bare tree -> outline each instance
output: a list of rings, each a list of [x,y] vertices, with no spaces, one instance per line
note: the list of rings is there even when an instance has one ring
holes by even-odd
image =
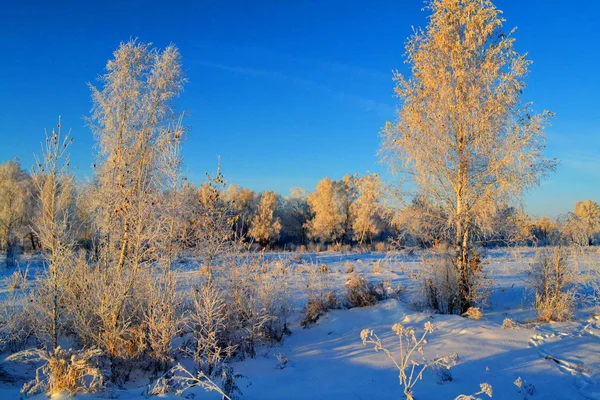
[[[530,61],[515,51],[512,33],[503,33],[501,13],[490,0],[432,0],[428,6],[432,13],[426,30],[417,30],[406,44],[407,60],[411,67],[412,77],[408,78],[395,72],[396,94],[402,101],[397,123],[387,123],[382,132],[382,152],[387,162],[398,170],[408,172],[414,183],[426,197],[443,208],[454,231],[454,244],[461,291],[461,312],[465,312],[472,304],[472,273],[469,260],[473,255],[474,229],[485,229],[498,204],[508,204],[520,198],[523,191],[538,184],[541,177],[554,169],[555,163],[544,158],[542,152],[545,145],[544,126],[551,113],[546,111],[540,114],[531,113],[530,106],[519,101]]]

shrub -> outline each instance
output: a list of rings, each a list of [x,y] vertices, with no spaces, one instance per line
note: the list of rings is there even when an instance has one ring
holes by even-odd
[[[301,326],[306,327],[317,322],[319,318],[329,310],[339,308],[339,302],[334,291],[330,291],[315,297],[309,298],[306,305],[303,319],[301,321]]]
[[[451,314],[456,312],[459,308],[459,294],[458,277],[453,262],[452,256],[450,252],[438,249],[423,259],[423,267],[415,277],[419,283],[420,297],[415,303],[418,309],[430,308],[444,314]]]
[[[31,316],[28,308],[22,303],[30,297],[23,295],[9,294],[7,298],[0,302],[0,349],[9,349],[13,351],[20,349],[26,342],[33,332]]]
[[[433,248],[431,252],[423,258],[423,267],[415,276],[420,286],[420,299],[414,302],[417,309],[432,309],[444,314],[452,314],[460,312],[462,307],[458,273],[456,268],[454,252],[444,246],[438,245]],[[491,291],[491,282],[483,271],[483,266],[480,256],[473,250],[470,255],[469,266],[470,271],[468,300],[475,305],[481,305],[485,304]]]
[[[314,267],[310,266],[306,269],[308,272],[306,284],[307,294],[307,303],[305,309],[304,316],[301,322],[301,326],[306,327],[317,322],[319,318],[331,309],[335,309],[340,307],[340,303],[337,294],[331,288],[331,279],[329,274],[324,274],[318,273]]]
[[[27,350],[16,353],[8,357],[7,361],[36,362],[42,361],[44,365],[37,370],[35,379],[25,384],[20,392],[26,395],[32,395],[40,393],[56,394],[62,392],[66,392],[70,394],[93,393],[99,391],[104,385],[103,373],[98,365],[98,360],[102,353],[99,349],[77,350],[66,350],[58,347],[52,352],[37,349]]]
[[[236,346],[227,346],[225,333],[227,318],[225,311],[226,305],[219,291],[214,284],[209,282],[193,290],[191,306],[187,313],[186,324],[190,330],[193,340],[193,345],[189,352],[197,365],[198,369],[210,377],[219,372],[225,360],[231,356]]]
[[[222,387],[218,385],[205,374],[201,371],[194,374],[185,369],[181,364],[178,364],[157,380],[147,389],[147,395],[152,396],[156,395],[161,396],[171,392],[175,393],[177,396],[181,396],[189,389],[195,387],[200,387],[209,392],[214,391],[220,394],[223,399],[231,400],[235,397],[235,393],[241,393],[234,380],[237,376],[233,375],[230,369],[221,377]]]
[[[346,269],[345,268],[345,273],[348,274],[350,274],[354,272],[354,267],[351,263],[347,261],[344,265]]]
[[[289,274],[288,265],[282,261],[270,262],[261,257],[250,256],[233,264],[221,278],[223,291],[225,298],[227,318],[227,332],[230,344],[237,346],[237,350],[243,355],[254,357],[256,344],[260,341],[270,341],[271,343],[283,340],[284,336],[289,332],[287,319],[291,311],[289,288]]]
[[[481,383],[480,386],[480,391],[477,392],[471,395],[462,395],[462,394],[458,396],[453,400],[481,400],[481,398],[476,396],[478,396],[484,394],[491,398],[493,393],[492,386],[486,383]]]
[[[12,273],[6,280],[6,284],[9,290],[12,291],[21,289],[25,289],[27,286],[28,269],[29,267],[28,265],[24,271],[20,267]]]
[[[381,260],[379,260],[375,262],[373,268],[373,273],[376,274],[380,274],[381,272]]]
[[[472,319],[476,320],[480,320],[482,316],[482,313],[479,307],[470,307],[469,308],[466,312],[461,315],[463,316]]]
[[[537,259],[528,272],[528,278],[530,286],[535,291],[535,306],[537,313],[537,319],[544,322],[555,321],[564,321],[571,318],[575,301],[575,291],[572,285],[576,279],[575,273],[569,266],[569,255],[566,249],[559,247],[553,249],[541,251],[538,255]]]
[[[534,385],[527,383],[527,381],[523,379],[519,376],[513,383],[516,387],[519,394],[521,394],[523,400],[527,400],[528,396],[532,396],[536,393],[536,389]]]
[[[386,243],[384,242],[376,242],[374,245],[375,251],[378,252],[384,252],[386,249]]]
[[[515,329],[517,326],[516,322],[513,320],[509,318],[505,318],[503,321],[502,328],[505,329]]]
[[[329,268],[326,264],[323,264],[319,265],[319,272],[322,273],[329,273],[331,272]]]
[[[377,303],[377,299],[373,292],[373,287],[362,275],[356,274],[352,274],[345,283],[346,293],[346,299],[349,307],[364,307],[373,305]]]

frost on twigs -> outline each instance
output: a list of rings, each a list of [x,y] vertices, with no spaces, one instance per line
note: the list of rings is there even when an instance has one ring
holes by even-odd
[[[380,338],[375,334],[373,330],[365,329],[361,331],[360,337],[364,346],[371,344],[376,352],[382,351],[391,360],[398,370],[399,374],[399,383],[403,387],[405,396],[409,400],[414,400],[413,393],[413,389],[417,382],[422,379],[424,371],[429,368],[435,367],[449,369],[456,363],[458,356],[455,354],[449,356],[436,358],[432,360],[425,359],[423,347],[426,343],[426,336],[434,331],[434,325],[427,321],[424,325],[424,331],[422,335],[418,337],[414,328],[409,328],[399,323],[392,325],[392,331],[398,336],[400,347],[399,355],[395,355],[388,349],[384,347]]]

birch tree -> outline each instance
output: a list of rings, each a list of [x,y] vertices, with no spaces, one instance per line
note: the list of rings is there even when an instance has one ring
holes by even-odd
[[[381,231],[383,224],[383,215],[384,210],[381,203],[383,195],[380,176],[376,174],[372,174],[359,178],[357,181],[358,196],[352,207],[353,220],[352,224],[358,244],[362,245],[367,238],[372,242],[374,236],[378,235]]]
[[[465,312],[472,305],[473,273],[469,261],[473,256],[474,228],[485,229],[499,204],[509,204],[519,200],[524,191],[539,184],[540,179],[555,167],[555,162],[544,158],[542,151],[545,146],[544,128],[551,113],[547,111],[537,114],[531,110],[531,104],[520,101],[530,61],[514,49],[513,31],[505,33],[501,13],[490,0],[431,0],[428,7],[431,13],[427,28],[416,30],[406,45],[406,62],[410,65],[411,76],[407,77],[398,72],[394,73],[395,93],[401,101],[396,123],[387,122],[382,131],[382,153],[385,159],[396,171],[407,172],[413,184],[433,202],[442,206],[448,216],[447,223],[454,229],[455,266],[459,273],[461,311]]]
[[[343,227],[344,217],[338,205],[336,195],[336,183],[329,178],[324,178],[317,184],[316,191],[308,195],[308,201],[313,217],[307,224],[310,236],[323,242],[333,242],[339,239],[343,233]]]

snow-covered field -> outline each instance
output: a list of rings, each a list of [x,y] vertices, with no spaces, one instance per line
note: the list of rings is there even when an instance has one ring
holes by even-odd
[[[452,381],[439,383],[435,372],[426,371],[423,380],[414,387],[415,399],[453,399],[460,394],[470,394],[478,391],[480,383],[490,383],[493,388],[493,399],[600,399],[600,319],[591,306],[579,306],[573,321],[562,323],[537,323],[525,280],[525,271],[534,254],[530,248],[510,251],[493,251],[488,255],[486,268],[494,283],[490,303],[479,321],[455,315],[443,315],[416,311],[409,305],[416,291],[416,284],[410,273],[420,269],[421,264],[416,256],[401,256],[393,259],[385,258],[383,254],[351,254],[329,253],[296,255],[271,253],[268,257],[294,257],[296,263],[311,261],[310,265],[327,264],[333,287],[342,291],[349,265],[372,281],[387,280],[403,285],[407,292],[401,300],[387,299],[374,306],[331,311],[307,330],[300,326],[301,312],[305,302],[303,273],[298,273],[292,279],[294,312],[292,316],[291,334],[280,345],[260,347],[257,358],[233,362],[234,371],[242,376],[237,380],[244,399],[402,399],[403,395],[395,367],[384,354],[362,344],[359,335],[365,327],[374,330],[392,352],[398,352],[397,338],[390,328],[397,323],[416,328],[418,333],[422,332],[424,323],[428,321],[434,324],[436,330],[428,336],[424,350],[426,359],[458,353],[458,363],[451,369]],[[125,399],[141,397],[149,381],[141,378],[132,382],[127,390],[113,390],[110,395]],[[22,380],[13,384],[1,383],[0,398],[18,398]],[[18,378],[21,373],[31,376],[34,368],[5,362],[4,369]],[[192,285],[198,276],[196,271],[184,268],[177,276],[184,285]],[[218,395],[196,389],[185,392],[198,398],[217,399]],[[519,377],[529,385],[529,394],[519,392],[513,382]],[[502,329],[504,318],[511,318],[519,324],[515,329]],[[377,274],[373,273],[374,264],[379,262],[382,270]],[[289,360],[282,369],[278,357]],[[7,293],[6,283],[2,283],[2,292]]]

